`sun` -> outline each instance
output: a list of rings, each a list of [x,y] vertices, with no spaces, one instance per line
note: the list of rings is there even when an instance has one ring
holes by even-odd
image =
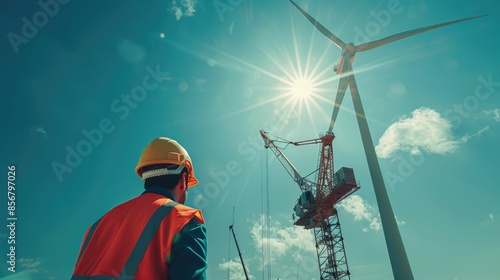
[[[209,49],[241,65],[254,70],[270,79],[273,84],[269,85],[260,84],[256,86],[255,90],[271,92],[267,97],[247,106],[228,113],[219,115],[209,121],[218,121],[271,104],[279,104],[276,110],[283,111],[286,116],[297,115],[297,131],[301,130],[301,122],[308,122],[307,126],[317,133],[322,130],[315,125],[326,126],[330,123],[331,113],[325,111],[325,105],[335,107],[334,101],[335,83],[338,83],[339,77],[332,73],[333,63],[326,62],[332,44],[326,44],[323,51],[313,53],[315,32],[311,32],[311,36],[307,47],[300,46],[300,42],[306,41],[298,38],[292,21],[291,20],[292,47],[277,41],[276,48],[259,48],[268,63],[267,69],[260,67],[253,63],[209,45],[201,44],[204,48]],[[303,53],[299,50],[308,50]]]
[[[291,91],[296,98],[303,99],[310,97],[314,91],[314,88],[312,82],[308,79],[300,78],[291,82],[293,82],[292,88],[291,86]]]

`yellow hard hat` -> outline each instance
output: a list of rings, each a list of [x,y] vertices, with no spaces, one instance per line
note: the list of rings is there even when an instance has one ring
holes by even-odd
[[[188,171],[188,187],[192,187],[199,183],[195,177],[191,159],[187,152],[179,143],[172,139],[165,137],[160,137],[153,140],[144,150],[135,169],[137,174],[143,179],[146,179],[141,169],[146,166],[158,164],[170,164],[177,165],[181,167],[186,167]],[[176,170],[172,170],[162,169],[166,171],[162,173],[156,172],[154,176],[170,174],[178,174],[183,168],[179,168]]]

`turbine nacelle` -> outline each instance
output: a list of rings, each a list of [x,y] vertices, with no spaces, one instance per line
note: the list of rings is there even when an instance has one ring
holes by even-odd
[[[349,43],[344,46],[342,50],[341,55],[344,56],[348,53],[349,53],[351,57],[355,57],[354,56],[356,52],[356,47],[353,43]]]
[[[356,47],[353,43],[349,43],[349,44],[344,45],[343,49],[342,47],[341,55],[336,63],[335,63],[333,71],[337,73],[337,74],[341,74],[345,69],[343,69],[346,56],[347,58],[348,56],[349,63],[352,64],[356,51]]]

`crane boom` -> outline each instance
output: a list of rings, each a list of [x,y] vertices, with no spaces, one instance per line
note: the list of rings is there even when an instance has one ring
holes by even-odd
[[[241,262],[244,272],[246,279],[247,280],[249,280],[248,274],[246,270],[240,249],[234,232],[233,225],[230,225],[229,228],[232,232],[238,252]]]
[[[346,197],[351,194],[359,188],[356,182],[352,180],[347,184],[342,184],[341,179],[335,184],[335,175],[333,171],[333,151],[332,144],[334,137],[333,133],[328,132],[320,138],[295,142],[289,141],[288,144],[292,144],[296,146],[311,144],[322,144],[319,160],[318,173],[318,181],[314,182],[302,176],[292,163],[276,145],[269,137],[269,133],[263,130],[259,130],[265,144],[265,148],[270,148],[288,173],[297,184],[303,193],[310,191],[314,197],[305,205],[307,209],[318,208],[319,211],[310,211],[302,218],[305,219],[313,218],[309,215],[314,215],[315,220],[320,221],[333,214],[332,206],[339,202]],[[341,168],[340,175],[345,176],[344,168]],[[305,194],[310,198],[311,194]],[[301,221],[300,224],[307,222]],[[354,173],[351,177],[354,178]]]
[[[267,132],[260,130],[260,133],[265,143],[265,148],[270,148],[282,165],[292,178],[299,186],[299,187],[303,192],[312,190],[312,182],[303,177],[300,173],[295,167],[274,143],[274,141],[269,138]],[[300,145],[300,142],[289,142],[295,145]]]

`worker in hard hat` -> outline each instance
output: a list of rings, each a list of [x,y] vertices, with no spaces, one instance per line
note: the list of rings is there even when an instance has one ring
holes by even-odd
[[[186,150],[174,140],[163,137],[155,139],[144,149],[136,168],[136,172],[144,181],[145,191],[137,197],[121,204],[111,210],[91,226],[86,231],[71,280],[90,279],[100,280],[131,279],[145,280],[164,279],[175,280],[206,279],[207,260],[206,262],[207,248],[206,229],[201,211],[183,205],[187,197],[188,188],[195,186],[198,182],[194,175],[193,164]]]

